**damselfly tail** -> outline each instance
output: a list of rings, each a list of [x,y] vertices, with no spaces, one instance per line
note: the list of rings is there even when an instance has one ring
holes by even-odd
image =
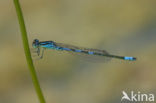
[[[108,57],[120,59],[124,60],[135,61],[137,59],[135,57],[131,57],[123,56],[109,55],[105,55]]]

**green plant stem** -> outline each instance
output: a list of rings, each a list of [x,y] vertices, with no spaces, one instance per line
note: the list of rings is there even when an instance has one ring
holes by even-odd
[[[39,82],[37,78],[36,72],[34,66],[31,55],[28,42],[27,34],[25,25],[23,16],[21,8],[19,2],[19,0],[14,0],[14,4],[16,9],[16,12],[17,14],[20,27],[22,39],[23,41],[23,45],[24,49],[27,62],[29,70],[30,70],[31,75],[34,86],[39,99],[40,103],[46,103],[42,92],[40,87]]]

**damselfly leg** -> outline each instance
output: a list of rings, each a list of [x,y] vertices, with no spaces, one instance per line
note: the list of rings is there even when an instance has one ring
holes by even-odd
[[[41,60],[43,57],[45,48],[42,48],[42,52],[40,58]]]
[[[38,57],[37,60],[44,58],[43,57],[45,48],[41,48],[43,50],[39,50],[41,49],[39,48],[35,48],[35,50],[31,50],[33,51],[31,52],[36,54],[32,56],[35,57],[37,56]]]

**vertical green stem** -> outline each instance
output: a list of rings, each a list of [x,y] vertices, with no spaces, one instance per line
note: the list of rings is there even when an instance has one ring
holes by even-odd
[[[27,35],[26,29],[23,16],[21,8],[19,2],[19,0],[14,0],[14,4],[16,9],[16,12],[17,14],[20,27],[22,39],[23,41],[23,45],[24,49],[27,62],[29,70],[30,70],[31,75],[34,86],[37,94],[40,101],[40,103],[45,103],[45,100],[39,84],[39,81],[38,81],[36,73],[32,59],[29,47]]]

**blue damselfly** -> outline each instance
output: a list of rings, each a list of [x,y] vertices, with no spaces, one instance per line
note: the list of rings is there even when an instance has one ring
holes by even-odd
[[[87,48],[83,48],[71,45],[69,45],[61,43],[57,43],[53,41],[40,41],[37,39],[35,39],[32,44],[33,48],[36,48],[37,49],[36,53],[37,51],[38,56],[40,56],[40,58],[43,58],[44,50],[47,49],[51,49],[61,51],[65,51],[78,53],[88,55],[96,56],[100,56],[106,58],[106,57],[109,58],[115,58],[124,60],[135,61],[136,59],[135,57],[119,56],[110,54],[104,50],[95,49]],[[42,48],[42,53],[40,53],[40,49]]]

